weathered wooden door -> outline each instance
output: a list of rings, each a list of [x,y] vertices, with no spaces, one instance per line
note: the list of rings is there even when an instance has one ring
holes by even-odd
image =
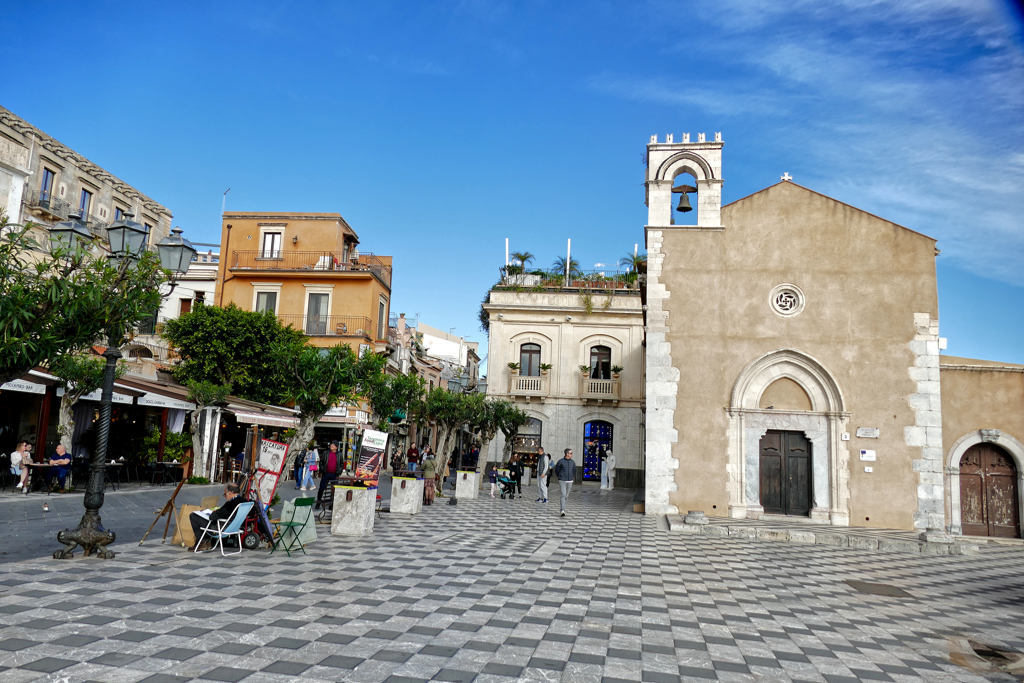
[[[967,535],[1013,537],[1020,537],[1017,471],[1011,456],[998,447],[990,444],[978,444],[968,449],[960,461],[961,524],[963,533]]]
[[[760,497],[762,506],[767,513],[808,516],[812,506],[811,493],[811,444],[802,432],[770,430],[760,440]]]

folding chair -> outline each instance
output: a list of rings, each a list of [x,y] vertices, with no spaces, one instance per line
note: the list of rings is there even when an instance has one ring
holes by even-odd
[[[290,549],[295,549],[296,543],[301,551],[305,554],[304,546],[299,539],[300,534],[312,516],[313,504],[316,498],[310,497],[295,498],[292,517],[290,521],[281,521],[275,522],[276,535],[271,554],[281,546],[290,558]],[[289,540],[285,541],[285,534],[290,532],[292,536]],[[305,514],[301,521],[296,521],[303,510]]]
[[[211,538],[215,538],[217,542],[215,546],[208,551],[201,551],[206,552],[214,550],[219,545],[223,557],[227,555],[224,550],[223,542],[224,538],[234,535],[238,539],[239,548],[237,552],[232,554],[238,554],[242,552],[241,536],[243,523],[254,504],[253,502],[245,502],[238,505],[229,517],[223,520],[216,520],[216,526],[209,524],[202,531],[200,538],[196,543],[196,553],[200,552],[198,548],[207,535]]]

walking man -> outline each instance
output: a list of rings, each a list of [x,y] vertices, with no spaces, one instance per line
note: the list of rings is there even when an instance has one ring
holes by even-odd
[[[561,496],[560,504],[561,508],[560,516],[566,516],[566,505],[571,488],[575,478],[576,465],[572,460],[573,453],[572,449],[566,448],[564,452],[564,457],[555,464],[554,473],[558,479]]]
[[[547,483],[547,479],[551,465],[551,459],[549,455],[545,453],[544,448],[540,446],[537,461],[537,483],[539,495],[537,502],[547,502],[548,492]]]

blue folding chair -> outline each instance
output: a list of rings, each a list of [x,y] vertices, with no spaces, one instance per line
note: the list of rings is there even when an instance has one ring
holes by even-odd
[[[204,528],[200,538],[196,543],[196,553],[200,552],[199,547],[203,540],[208,536],[216,541],[215,547],[203,552],[209,552],[219,546],[223,557],[227,555],[224,550],[223,542],[226,537],[237,536],[239,551],[229,554],[238,554],[242,552],[241,534],[243,533],[242,526],[254,503],[249,501],[239,504],[228,518],[216,520],[214,524],[209,524]]]

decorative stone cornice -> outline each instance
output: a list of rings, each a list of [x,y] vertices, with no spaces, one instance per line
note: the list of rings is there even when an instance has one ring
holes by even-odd
[[[170,220],[172,215],[169,209],[111,174],[102,168],[3,107],[0,107],[0,123],[33,140],[44,149],[57,157],[75,165],[80,169],[95,178],[110,185],[118,192],[130,198],[138,201],[140,205],[154,213],[165,215]]]

